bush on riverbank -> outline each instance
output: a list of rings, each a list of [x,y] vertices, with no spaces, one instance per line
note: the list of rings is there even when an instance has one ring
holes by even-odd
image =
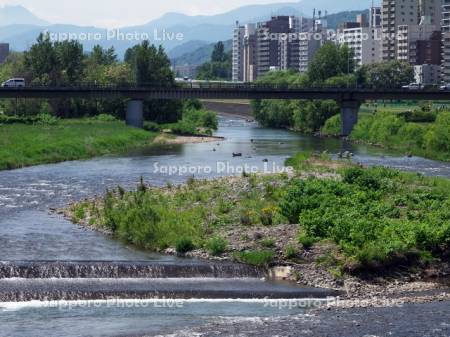
[[[394,113],[384,112],[372,115],[368,115],[362,116],[352,132],[350,138],[354,140],[366,142],[404,151],[404,152],[435,159],[449,161],[450,159],[450,112],[442,111],[437,114],[436,121],[432,123],[423,123],[407,122],[403,116]],[[335,130],[340,121],[340,115],[328,121],[322,131],[323,134],[334,135]]]
[[[347,162],[329,162],[325,156],[315,157],[308,154],[300,154],[288,162],[297,169],[297,174],[290,179],[285,175],[259,176],[252,175],[240,178],[227,178],[211,181],[200,181],[190,180],[187,185],[163,188],[150,188],[141,184],[136,191],[126,192],[119,190],[107,193],[104,199],[80,204],[73,207],[72,214],[85,214],[84,221],[109,230],[117,237],[123,240],[151,250],[161,250],[178,245],[180,238],[190,238],[194,247],[202,247],[212,255],[227,254],[242,262],[258,265],[267,265],[276,259],[284,259],[275,253],[281,251],[284,257],[323,242],[333,242],[339,249],[345,260],[341,263],[351,269],[381,267],[412,256],[419,259],[423,256],[442,257],[450,252],[450,180],[438,178],[431,178],[384,168],[362,168],[353,166]],[[273,228],[288,223],[297,226],[296,237],[282,237],[281,243],[272,236],[263,237],[261,228]],[[244,232],[252,228],[260,228],[252,237],[247,237],[245,246],[254,248],[242,252],[235,242],[227,240],[237,231]],[[270,208],[270,222],[264,221]],[[247,221],[242,221],[244,214]]]
[[[92,119],[76,120],[58,120],[56,124],[48,122],[42,123],[43,118],[40,123],[26,124],[16,124],[0,125],[0,169],[11,169],[33,165],[89,158],[110,153],[121,153],[133,148],[151,145],[156,134],[133,128],[126,127],[123,122],[104,122]]]
[[[306,133],[312,133],[319,130],[323,125],[327,119],[339,112],[339,108],[336,102],[329,100],[318,101],[298,100],[256,100],[252,102],[253,112],[255,118],[262,126],[276,128],[287,128]],[[289,71],[287,72],[270,72],[258,81],[257,83],[284,86],[301,86],[308,87],[309,83],[309,79],[306,75],[302,75]]]
[[[174,133],[180,135],[212,135],[213,131],[217,130],[218,126],[218,122],[216,113],[202,109],[192,108],[188,107],[184,110],[182,119],[176,123],[166,124],[160,125],[160,129],[170,129]]]

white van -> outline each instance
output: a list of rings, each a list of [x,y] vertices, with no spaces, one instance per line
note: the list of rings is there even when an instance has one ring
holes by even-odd
[[[21,88],[25,87],[25,79],[23,78],[13,78],[6,81],[1,84],[1,87],[8,88],[6,87],[15,88]]]

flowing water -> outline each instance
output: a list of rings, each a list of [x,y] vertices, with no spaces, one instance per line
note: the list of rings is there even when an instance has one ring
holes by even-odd
[[[10,171],[0,172],[0,262],[0,288],[10,301],[39,299],[57,292],[62,299],[101,298],[100,293],[114,295],[119,293],[127,298],[142,299],[135,303],[130,299],[121,306],[90,302],[72,302],[67,306],[48,307],[45,303],[31,302],[24,304],[0,304],[0,336],[97,336],[155,334],[224,319],[239,319],[269,316],[279,316],[303,312],[302,308],[291,309],[267,307],[261,298],[324,297],[328,292],[316,293],[287,285],[273,284],[261,281],[258,272],[235,266],[214,266],[198,261],[188,261],[137,250],[97,233],[75,226],[58,215],[50,214],[49,209],[61,207],[72,201],[103,194],[107,188],[113,188],[119,185],[131,189],[141,178],[151,184],[181,183],[191,176],[202,178],[239,174],[243,169],[247,172],[257,169],[270,171],[281,169],[286,158],[301,150],[326,151],[336,154],[342,151],[355,153],[354,160],[367,165],[383,165],[430,175],[450,176],[450,164],[415,157],[409,158],[400,154],[362,145],[354,145],[334,139],[321,139],[303,136],[287,131],[265,129],[244,121],[221,118],[217,135],[227,138],[221,143],[213,143],[161,146],[120,156],[39,166]],[[181,308],[162,307],[141,295],[150,293],[176,298],[207,297],[217,299],[184,301]],[[238,301],[230,298],[243,298],[247,292],[256,298]],[[176,168],[176,173],[171,175],[166,172]],[[101,288],[97,280],[106,280]],[[233,157],[233,153],[241,153],[242,157]],[[110,292],[104,292],[106,283]]]

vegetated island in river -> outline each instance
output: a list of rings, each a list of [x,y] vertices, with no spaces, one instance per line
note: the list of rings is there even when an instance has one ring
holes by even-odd
[[[424,302],[439,299],[450,299],[450,294],[441,279],[448,280],[450,243],[450,179],[431,177],[384,168],[364,168],[347,161],[331,161],[327,155],[300,153],[286,163],[294,169],[291,173],[220,178],[212,181],[190,179],[184,185],[155,188],[140,182],[135,191],[126,191],[121,187],[107,191],[104,197],[80,202],[69,206],[64,212],[73,222],[102,232],[129,243],[148,250],[207,259],[231,260],[277,271],[285,278],[307,286],[324,287],[342,290],[347,297],[372,298],[365,305],[384,305],[380,296],[392,296],[404,303],[409,301]]]
[[[20,117],[0,115],[0,170],[13,169],[35,165],[54,163],[73,160],[88,159],[96,156],[125,153],[130,150],[149,147],[159,144],[178,144],[204,142],[221,140],[221,138],[211,136],[213,131],[217,128],[217,118],[215,113],[202,110],[188,110],[183,112],[183,118],[176,123],[160,125],[150,122],[145,122],[145,130],[138,129],[126,126],[124,122],[118,120],[112,116],[104,114],[89,118],[79,119],[59,119],[47,114],[28,117]]]

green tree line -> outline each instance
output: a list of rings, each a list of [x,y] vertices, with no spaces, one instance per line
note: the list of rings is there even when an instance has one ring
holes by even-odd
[[[146,41],[127,50],[124,61],[119,61],[114,48],[106,49],[96,45],[90,53],[83,51],[83,47],[78,41],[70,41],[52,42],[49,35],[41,34],[29,50],[23,53],[13,53],[0,68],[0,82],[12,77],[23,77],[30,85],[73,85],[79,83],[90,83],[100,85],[136,84],[140,85],[157,84],[161,86],[175,86],[175,79],[170,67],[170,61],[162,47],[157,48]],[[45,113],[64,118],[73,118],[103,114],[110,114],[120,119],[124,119],[125,105],[126,101],[122,99],[66,99],[38,100],[34,99],[4,100],[0,103],[0,111],[7,115],[16,115],[27,116]],[[161,123],[168,123],[175,122],[182,117],[183,102],[162,100],[146,100],[144,106],[145,119]]]
[[[353,52],[345,45],[338,45],[331,43],[325,43],[319,50],[310,64],[307,73],[301,74],[293,70],[285,71],[271,71],[256,82],[262,84],[273,84],[288,87],[329,87],[333,88],[362,87],[377,89],[386,88],[397,88],[413,81],[414,74],[412,67],[408,64],[396,61],[363,66],[357,69],[354,60]],[[335,101],[329,100],[257,100],[252,102],[255,119],[265,127],[288,128],[305,133],[313,133],[319,131],[327,120],[340,112],[340,108]]]

